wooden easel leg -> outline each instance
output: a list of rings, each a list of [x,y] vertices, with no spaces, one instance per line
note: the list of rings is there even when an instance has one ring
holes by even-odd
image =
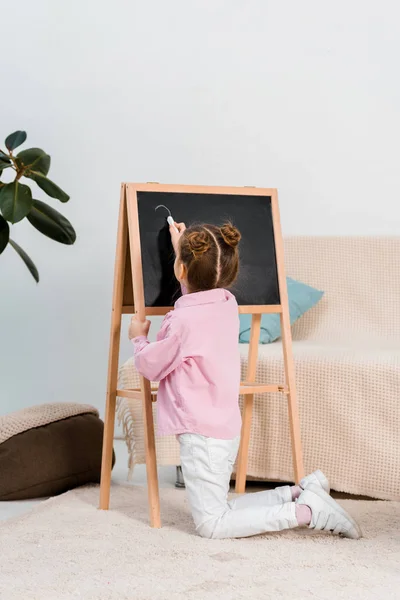
[[[100,495],[100,501],[99,508],[103,510],[109,510],[110,492],[111,480],[112,462],[113,444],[115,420],[116,402],[116,393],[109,391],[107,394],[103,440],[102,463],[101,472]]]
[[[248,453],[250,437],[251,426],[253,407],[254,395],[244,395],[241,436],[237,464],[235,490],[236,493],[245,493],[248,459]]]
[[[152,408],[151,383],[141,376],[142,405],[143,409],[147,482],[149,504],[150,522],[151,526],[155,528],[161,528],[159,492],[155,440]],[[144,321],[146,317],[142,266],[139,223],[137,196],[129,183],[127,186],[127,208],[130,252],[132,273],[133,293],[135,305],[135,310],[140,320]]]
[[[288,400],[288,409],[293,461],[295,481],[297,485],[304,476],[304,472],[300,425],[296,388],[295,379],[295,369],[292,351],[292,344],[289,314],[285,315],[282,313],[280,316],[282,340],[286,380],[289,392],[287,396]]]
[[[235,489],[236,493],[245,493],[248,458],[248,454],[253,407],[254,394],[245,395],[242,418],[242,424],[240,445],[238,454]],[[253,314],[252,319],[249,348],[247,374],[246,382],[255,382],[256,370],[258,354],[258,348],[261,324],[261,314]]]
[[[288,409],[294,469],[295,482],[299,483],[300,479],[304,476],[304,472],[298,408],[295,379],[295,369],[292,351],[292,341],[286,276],[284,262],[284,248],[280,222],[280,217],[276,190],[274,190],[271,196],[271,204],[275,242],[275,246],[277,269],[281,307],[282,311],[280,315],[281,332],[285,373],[287,386],[289,391],[288,396]]]
[[[143,412],[145,440],[145,447],[146,467],[150,522],[152,528],[161,528],[159,491],[156,456],[154,426],[152,407],[151,384],[148,380],[141,378],[141,384],[143,395]]]
[[[127,230],[125,200],[125,186],[122,185],[119,218],[116,256],[115,265],[113,299],[111,326],[108,373],[107,393],[103,442],[99,509],[109,510],[114,430],[115,421],[116,399],[121,322],[123,286],[125,265],[127,238]]]

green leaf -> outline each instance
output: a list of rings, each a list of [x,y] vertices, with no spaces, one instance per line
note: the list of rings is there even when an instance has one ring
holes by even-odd
[[[1,151],[0,152],[0,178],[3,170],[11,166],[11,164],[12,164],[10,159],[6,154]]]
[[[60,243],[71,245],[76,241],[76,234],[72,225],[66,218],[57,211],[48,205],[38,200],[34,200],[32,210],[27,216],[30,223],[40,232],[50,238]]]
[[[0,215],[0,254],[2,253],[8,244],[9,240],[9,226],[6,220]]]
[[[19,169],[26,169],[27,171],[32,170],[40,173],[47,176],[50,167],[50,163],[51,159],[49,155],[45,153],[42,149],[38,148],[31,148],[22,151],[18,153],[15,160]],[[28,177],[30,176],[26,171],[24,175]]]
[[[31,191],[29,187],[20,183],[19,181],[15,181],[0,188],[0,208],[5,219],[11,223],[15,223],[23,219],[29,212],[31,210],[33,201]]]
[[[27,135],[25,131],[16,131],[8,136],[5,141],[5,144],[8,150],[11,151],[18,147],[26,141]]]
[[[39,276],[38,271],[35,265],[31,259],[23,249],[14,241],[10,239],[9,241],[11,245],[14,249],[19,255],[25,264],[37,283],[39,282]]]
[[[29,171],[29,177],[34,180],[43,191],[52,198],[56,198],[62,202],[67,202],[70,197],[58,186],[53,182],[45,177],[42,173],[34,171]]]
[[[0,152],[0,169],[3,169],[9,167],[7,166],[11,166],[11,160],[4,154]]]

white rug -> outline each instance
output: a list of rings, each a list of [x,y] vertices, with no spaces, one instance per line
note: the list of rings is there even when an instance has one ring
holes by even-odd
[[[155,530],[149,528],[145,490],[141,487],[115,486],[112,491],[112,511],[97,511],[98,487],[82,488],[45,502],[28,514],[6,522],[0,526],[0,600],[52,600],[73,599],[96,600],[165,600],[174,599],[197,600],[284,599],[387,600],[400,598],[400,503],[372,501],[340,501],[361,524],[365,537],[358,541],[337,538],[329,535],[315,534],[305,529],[238,540],[205,540],[195,535],[186,503],[184,490],[161,489],[163,529]]]

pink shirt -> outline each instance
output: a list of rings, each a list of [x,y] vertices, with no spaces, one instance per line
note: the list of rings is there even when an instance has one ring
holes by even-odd
[[[167,313],[155,343],[150,343],[145,336],[133,339],[136,369],[150,381],[160,381],[157,402],[158,435],[193,433],[221,439],[231,439],[240,434],[241,418],[238,402],[240,379],[240,359],[238,341],[239,328],[238,307],[235,297],[223,288],[183,295],[175,304],[175,310]]]

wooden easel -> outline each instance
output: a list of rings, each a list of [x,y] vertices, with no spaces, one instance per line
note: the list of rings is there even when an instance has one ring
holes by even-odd
[[[138,210],[137,192],[160,192],[268,196],[271,202],[280,301],[280,305],[269,305],[239,306],[239,312],[252,314],[247,374],[246,380],[240,384],[240,394],[244,395],[243,420],[236,476],[236,492],[243,493],[245,488],[254,394],[270,392],[279,392],[287,395],[295,480],[297,484],[304,475],[292,347],[289,311],[281,229],[276,189],[185,186],[150,184],[127,184],[121,186],[120,206],[114,280],[107,390],[100,493],[100,509],[109,509],[112,456],[116,403],[117,396],[142,401],[145,432],[145,448],[150,521],[151,526],[157,528],[161,526],[152,401],[156,399],[156,389],[152,390],[150,382],[140,376],[140,388],[129,390],[117,390],[119,350],[122,314],[137,313],[140,319],[153,315],[165,315],[172,307],[149,308],[145,306]],[[285,383],[269,385],[255,384],[261,321],[263,313],[280,313],[285,373]]]

